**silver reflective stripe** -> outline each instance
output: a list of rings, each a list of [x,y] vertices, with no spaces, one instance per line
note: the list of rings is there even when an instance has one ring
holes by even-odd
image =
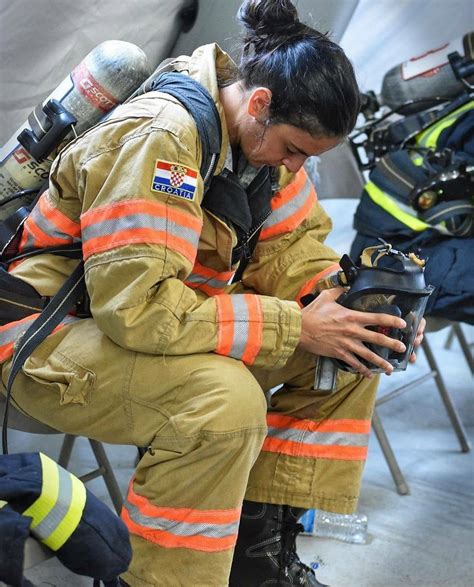
[[[0,331],[0,346],[2,346],[12,342],[22,333],[26,331],[30,324],[37,316],[34,316],[28,320],[23,321],[19,324],[15,326],[8,327],[4,330]]]
[[[268,436],[301,443],[315,445],[331,445],[354,446],[368,446],[369,434],[346,433],[332,432],[328,433],[322,432],[314,432],[293,428],[281,428],[269,427],[268,432]]]
[[[282,206],[272,211],[272,213],[268,220],[264,224],[264,228],[267,228],[283,221],[289,218],[297,212],[301,208],[303,207],[309,196],[312,189],[312,184],[307,178],[303,187],[298,194]]]
[[[229,355],[234,358],[241,359],[248,343],[249,335],[249,327],[248,325],[249,317],[247,304],[243,295],[232,295],[230,298],[232,303],[234,314],[234,334],[232,346]]]
[[[43,214],[37,205],[33,210],[31,214],[32,219],[39,229],[49,237],[63,241],[67,241],[75,243],[80,241],[80,238],[74,236],[66,233],[58,229],[53,222],[50,222]],[[30,240],[30,236],[28,234],[28,240]]]
[[[204,284],[216,289],[224,289],[228,285],[229,281],[228,279],[219,279],[216,277],[212,278],[193,273],[192,273],[186,278],[186,282],[193,284],[202,285]]]
[[[139,509],[128,501],[123,504],[128,512],[132,521],[141,526],[155,530],[159,530],[166,531],[178,536],[203,536],[211,538],[221,538],[236,535],[238,530],[239,520],[233,523],[219,524],[190,523],[179,521],[171,520],[161,517],[152,517],[142,514]]]
[[[199,235],[196,231],[176,223],[166,218],[162,218],[152,215],[141,213],[135,214],[128,214],[115,219],[109,219],[88,225],[83,228],[83,242],[88,240],[99,237],[116,235],[122,231],[144,228],[154,230],[158,232],[166,232],[189,242],[196,248],[199,241]]]
[[[37,317],[37,315],[33,315],[30,319],[23,319],[20,324],[8,327],[8,326],[2,330],[0,328],[0,347],[16,341],[18,339],[23,335]],[[58,327],[66,325],[81,319],[74,316],[68,316],[63,319]]]
[[[72,483],[71,474],[61,467],[57,466],[58,472],[58,496],[53,508],[49,512],[45,518],[32,530],[33,534],[41,540],[44,541],[50,536],[62,521],[68,512],[71,505],[72,493]]]

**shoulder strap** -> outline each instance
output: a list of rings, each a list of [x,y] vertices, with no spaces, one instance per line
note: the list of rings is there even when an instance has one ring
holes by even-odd
[[[205,189],[208,188],[218,161],[221,147],[222,131],[219,114],[213,99],[206,88],[196,80],[184,74],[176,72],[166,72],[159,75],[149,86],[150,90],[166,93],[177,99],[191,115],[195,121],[202,145],[202,162],[200,172],[204,180]]]

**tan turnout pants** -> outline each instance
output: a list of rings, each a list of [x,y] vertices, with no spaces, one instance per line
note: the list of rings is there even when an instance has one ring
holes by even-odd
[[[118,346],[100,332],[91,318],[62,328],[43,342],[28,360],[14,383],[13,402],[25,413],[61,431],[107,442],[150,447],[139,463],[126,500],[123,517],[130,530],[134,556],[125,580],[133,586],[207,587],[227,585],[242,500],[279,503],[308,508],[318,508],[346,513],[353,511],[357,501],[377,383],[345,373],[339,375],[337,391],[330,396],[313,391],[315,358],[298,352],[282,370],[268,371],[248,369],[239,361],[214,354],[163,357],[131,352]],[[268,418],[266,392],[283,382],[284,386],[270,398]],[[4,383],[9,371],[10,360],[3,367]]]

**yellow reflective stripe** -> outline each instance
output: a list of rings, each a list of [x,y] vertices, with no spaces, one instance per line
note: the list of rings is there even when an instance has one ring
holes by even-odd
[[[402,209],[396,201],[379,188],[372,182],[368,182],[365,187],[365,189],[372,200],[383,209],[405,225],[416,231],[421,231],[425,230],[431,226],[418,219]]]
[[[76,529],[81,519],[86,501],[86,490],[84,484],[75,476],[70,474],[72,485],[72,495],[69,507],[62,520],[48,538],[42,541],[53,550],[58,550],[67,540]]]
[[[42,467],[42,490],[40,495],[37,500],[24,511],[23,515],[28,516],[33,518],[31,529],[34,530],[52,510],[56,504],[59,492],[59,473],[57,464],[48,457],[42,453],[39,453]]]
[[[42,468],[42,490],[38,499],[22,514],[33,518],[31,528],[36,537],[53,550],[58,550],[72,534],[79,524],[86,502],[86,490],[84,484],[76,477],[68,472],[44,454],[40,453]]]
[[[7,505],[7,502],[6,501],[0,500],[0,509]]]
[[[440,135],[443,130],[453,124],[460,114],[470,109],[474,108],[474,102],[471,101],[457,109],[445,118],[430,126],[419,134],[416,139],[417,143],[422,145],[425,147],[434,148]]]

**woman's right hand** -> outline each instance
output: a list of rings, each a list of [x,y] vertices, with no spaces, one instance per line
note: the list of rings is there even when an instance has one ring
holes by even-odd
[[[405,351],[405,345],[401,342],[376,331],[370,330],[366,326],[378,326],[384,329],[397,328],[403,328],[407,325],[403,319],[387,314],[363,312],[349,309],[335,302],[345,290],[338,287],[322,291],[315,300],[301,310],[302,314],[302,330],[298,347],[315,355],[334,358],[344,361],[362,375],[370,378],[374,374],[360,361],[360,357],[380,368],[388,375],[393,371],[393,367],[386,361],[369,349],[364,342],[387,347],[397,352]]]

